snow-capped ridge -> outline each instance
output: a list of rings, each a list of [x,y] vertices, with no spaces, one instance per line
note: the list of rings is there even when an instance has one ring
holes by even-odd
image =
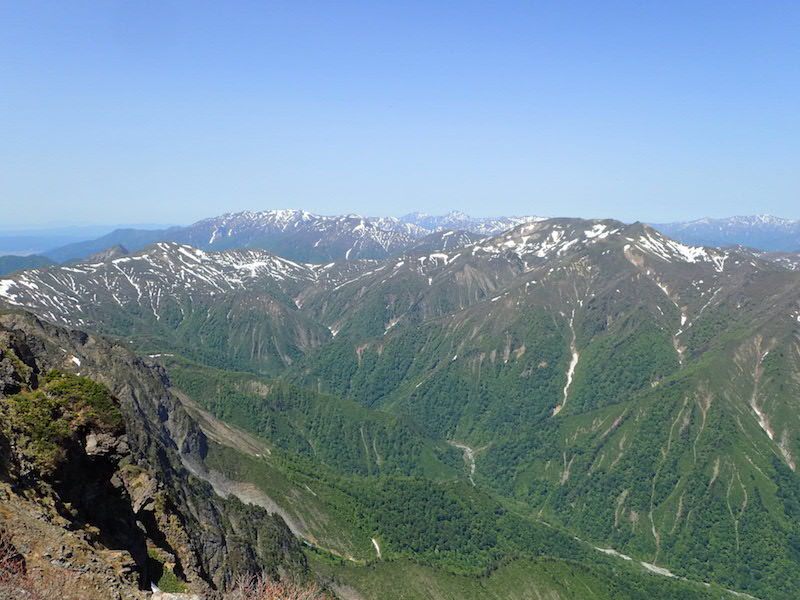
[[[617,234],[626,227],[623,223],[611,220],[549,219],[534,221],[522,224],[509,231],[478,242],[471,247],[472,255],[485,254],[500,255],[510,253],[522,259],[529,258],[549,258],[564,254],[571,249],[577,250]]]
[[[717,272],[722,272],[730,253],[724,250],[716,248],[685,244],[668,237],[648,225],[638,223],[634,225],[635,229],[625,238],[634,247],[645,253],[671,263],[679,262],[688,263],[707,263],[713,266]]]
[[[24,272],[13,278],[0,279],[0,298],[14,305],[30,308],[54,321],[72,326],[85,325],[83,314],[94,309],[86,301],[104,297],[123,308],[133,302],[159,319],[166,307],[176,298],[188,296],[226,294],[240,291],[262,293],[271,289],[283,290],[285,286],[306,285],[320,281],[335,282],[342,275],[330,265],[311,265],[290,260],[261,249],[230,250],[209,252],[175,242],[158,242],[134,254],[100,262],[85,262]]]

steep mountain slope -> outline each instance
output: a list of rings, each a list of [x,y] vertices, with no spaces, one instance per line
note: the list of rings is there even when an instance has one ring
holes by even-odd
[[[475,479],[524,502],[590,538],[688,575],[759,593],[795,594],[797,522],[791,499],[797,494],[798,423],[795,390],[800,372],[798,276],[770,263],[723,251],[684,246],[640,225],[550,221],[525,226],[458,252],[405,258],[330,292],[306,298],[304,304],[319,320],[340,331],[333,343],[319,350],[298,374],[299,382],[418,418],[432,433],[473,447],[476,460]]]
[[[17,279],[0,282],[0,295],[12,304],[33,309],[52,321],[74,327],[90,327],[104,333],[132,337],[144,346],[153,345],[162,351],[178,349],[189,355],[212,361],[214,357],[224,357],[229,349],[235,351],[222,364],[239,364],[258,370],[267,370],[290,363],[308,350],[331,336],[327,329],[305,317],[291,300],[291,295],[305,286],[329,280],[335,282],[368,265],[313,266],[296,263],[260,250],[239,250],[212,254],[174,243],[160,243],[136,254],[103,262],[56,267],[22,274]],[[235,321],[226,317],[236,313]]]
[[[435,484],[419,478],[340,476],[324,465],[285,452],[271,442],[281,443],[281,435],[258,430],[259,417],[243,420],[244,427],[260,433],[270,447],[205,415],[200,422],[213,440],[204,465],[212,470],[215,486],[223,486],[247,501],[279,509],[298,535],[314,548],[309,555],[314,570],[344,599],[400,597],[410,600],[460,598],[526,598],[533,590],[545,597],[582,600],[588,597],[617,600],[654,598],[707,600],[735,597],[720,587],[680,581],[649,571],[652,567],[606,553],[498,504],[496,500],[464,483],[445,481]],[[241,404],[262,410],[285,409],[288,397],[283,393],[277,403],[252,389],[255,378],[219,372],[209,379],[204,370],[182,365],[176,370],[170,359],[170,372],[177,375],[176,383],[194,380],[204,388],[199,398],[217,413],[224,397],[234,406]],[[365,453],[374,458],[385,453],[386,448],[384,439]],[[328,422],[320,412],[313,419],[322,430]],[[219,394],[220,382],[237,391]],[[415,583],[397,586],[404,577]],[[360,415],[354,425],[364,425]],[[261,386],[280,384],[261,382]]]
[[[605,220],[552,219],[519,225],[511,231],[448,251],[409,252],[384,261],[344,261],[321,266],[290,263],[267,253],[243,256],[240,251],[206,253],[174,244],[160,244],[142,254],[101,264],[27,272],[0,282],[0,295],[52,319],[107,329],[140,306],[147,317],[134,323],[152,352],[190,351],[190,341],[203,333],[207,348],[192,355],[205,363],[271,371],[314,393],[304,406],[319,406],[321,392],[404,417],[399,423],[416,423],[418,436],[465,450],[461,485],[487,490],[524,513],[565,528],[599,548],[621,552],[675,574],[771,598],[797,597],[800,480],[795,470],[800,450],[800,303],[800,273],[750,253],[683,245],[644,225]],[[403,529],[378,517],[400,510],[386,501],[385,488],[361,485],[362,496],[336,478],[351,475],[325,458],[341,507],[362,506],[357,526],[381,533],[396,557],[433,556],[440,531]],[[258,399],[240,400],[254,413],[208,401],[207,407],[265,437],[288,440],[295,435],[321,445],[333,415],[267,395],[261,401],[286,406],[283,412],[260,406]],[[504,554],[487,541],[445,568],[482,569]],[[243,325],[266,328],[259,339],[287,340],[257,354],[236,334]],[[193,317],[182,346],[176,345],[185,320],[165,320],[159,302],[174,302]],[[501,539],[510,539],[509,529],[482,513],[471,516]],[[277,430],[256,426],[261,416],[293,433],[284,439]],[[217,466],[235,473],[236,461],[219,456]],[[247,311],[255,296],[275,308]],[[360,433],[343,421],[341,430],[359,441]],[[304,397],[297,387],[277,386],[296,398]],[[282,451],[301,454],[299,447],[282,446]],[[429,487],[418,497],[433,497]]]
[[[654,225],[654,227],[666,235],[686,243],[713,246],[741,245],[768,251],[793,252],[800,250],[800,221],[766,215],[740,216],[718,219],[706,218],[688,222],[680,222]]]
[[[435,479],[452,479],[459,475],[462,468],[461,453],[444,442],[424,434],[416,423],[389,413],[369,410],[356,403],[294,386],[281,381],[261,378],[245,373],[234,373],[203,367],[175,357],[164,357],[173,384],[218,417],[268,440],[270,445],[318,462],[344,474],[423,476]]]
[[[191,588],[204,594],[225,583],[233,574],[260,569],[277,574],[278,569],[306,577],[305,559],[283,521],[258,509],[215,496],[208,485],[191,477],[183,467],[181,456],[203,455],[207,439],[168,388],[163,370],[137,359],[125,349],[95,337],[47,324],[25,313],[0,314],[0,394],[2,461],[1,472],[3,527],[31,569],[48,577],[76,577],[83,597],[105,599],[114,591],[129,599],[143,597],[136,590],[148,590],[166,563]]]
[[[577,303],[589,294],[585,289],[565,289],[562,280],[552,273],[557,269],[566,276],[610,286],[620,277],[643,278],[638,268],[626,256],[632,252],[654,254],[669,271],[671,264],[690,265],[693,270],[713,277],[723,269],[728,254],[718,250],[687,247],[667,239],[642,225],[627,226],[615,221],[587,221],[568,219],[555,219],[523,226],[465,248],[446,252],[404,256],[364,271],[349,281],[329,288],[313,287],[302,292],[304,310],[337,331],[344,322],[351,328],[369,329],[363,333],[382,334],[402,322],[420,323],[435,317],[448,316],[483,301],[492,301],[483,305],[488,310],[496,307],[491,304],[510,294],[525,296],[543,294],[537,302],[525,301],[540,306],[549,303],[562,311],[565,303]],[[378,303],[384,303],[381,323],[366,314]],[[664,294],[653,280],[658,275],[651,272],[649,283],[642,288]],[[503,313],[513,316],[514,311],[507,299],[496,306],[509,306]]]

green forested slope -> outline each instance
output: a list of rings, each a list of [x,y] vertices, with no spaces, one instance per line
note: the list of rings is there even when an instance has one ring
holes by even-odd
[[[217,370],[181,359],[165,357],[173,384],[189,395],[217,417],[256,435],[278,448],[327,465],[344,474],[371,475],[385,474],[418,475],[436,479],[457,477],[461,470],[462,464],[461,453],[443,441],[432,437],[413,421],[390,413],[370,410],[352,401],[321,394],[280,381],[259,378],[249,374]]]
[[[736,597],[718,586],[707,586],[647,572],[639,563],[605,555],[585,543],[505,507],[486,493],[463,482],[435,483],[425,479],[344,477],[279,452],[269,457],[247,457],[233,449],[213,445],[206,464],[237,479],[253,481],[276,499],[290,500],[294,518],[304,520],[311,530],[309,559],[315,571],[345,598],[380,598],[393,597],[411,599],[529,598],[532,593],[559,599],[679,599],[716,600]],[[380,546],[380,559],[369,538]]]
[[[432,434],[471,445],[477,454],[475,480],[596,542],[670,569],[679,574],[764,596],[792,598],[800,593],[797,523],[792,503],[799,480],[795,471],[800,429],[796,402],[799,375],[797,275],[742,264],[724,276],[724,271],[681,266],[627,250],[612,255],[603,252],[520,277],[504,292],[440,318],[402,321],[430,299],[424,292],[404,314],[390,303],[376,308],[358,289],[346,310],[363,322],[398,322],[376,336],[371,328],[343,331],[334,343],[309,356],[296,381],[418,418]],[[570,378],[571,348],[578,356]]]
[[[11,255],[0,256],[0,276],[9,274],[21,270],[39,268],[54,264],[53,261],[46,257],[38,255],[29,255],[25,256]]]

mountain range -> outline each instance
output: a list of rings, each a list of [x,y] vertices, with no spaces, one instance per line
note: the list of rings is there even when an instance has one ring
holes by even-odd
[[[678,222],[654,225],[658,230],[671,237],[685,243],[712,246],[740,245],[766,251],[781,252],[800,252],[800,221],[766,215],[755,215],[713,219],[707,218],[686,222]]]
[[[257,248],[269,250],[291,259],[306,262],[320,262],[345,258],[381,259],[401,252],[429,234],[447,229],[466,229],[478,235],[489,235],[508,229],[519,223],[535,220],[535,217],[484,219],[474,219],[456,211],[442,217],[432,217],[416,214],[399,219],[391,217],[333,216],[321,216],[300,210],[272,210],[260,212],[246,212],[224,215],[199,221],[187,227],[174,227],[162,230],[120,229],[95,240],[72,244],[46,252],[45,256],[58,262],[84,258],[115,245],[121,245],[130,250],[135,251],[158,241],[180,242],[204,250],[223,250],[231,248]]]
[[[645,224],[603,220],[525,218],[508,230],[471,232],[459,215],[444,221],[422,215],[379,221],[356,217],[316,217],[298,210],[226,216],[179,229],[173,239],[68,265],[43,267],[0,279],[0,295],[11,313],[33,313],[56,332],[78,329],[111,338],[162,372],[171,400],[148,428],[171,421],[174,410],[206,436],[201,453],[175,442],[177,463],[217,491],[275,511],[307,548],[308,571],[342,598],[480,598],[524,598],[526,589],[560,598],[721,598],[730,590],[758,598],[794,599],[800,592],[800,479],[796,472],[800,448],[800,274],[789,254],[687,245]],[[127,388],[99,370],[83,370],[83,350],[50,344],[62,367],[103,380],[117,395]],[[397,580],[430,582],[394,592]],[[142,417],[125,410],[134,430]],[[294,257],[281,256],[281,246],[294,249]]]
[[[201,220],[187,227],[151,228],[120,228],[95,239],[85,239],[56,247],[32,256],[0,256],[0,275],[48,264],[82,260],[116,246],[135,252],[155,242],[172,241],[207,250],[221,250],[231,248],[253,248],[266,249],[296,261],[319,262],[349,258],[381,259],[414,249],[430,235],[433,240],[451,230],[475,240],[500,233],[522,223],[536,221],[542,217],[473,218],[459,211],[437,216],[424,213],[411,213],[400,218],[386,217],[364,217],[357,215],[325,217],[299,210],[272,210],[270,211],[234,213]],[[760,252],[781,252],[787,260],[797,262],[800,250],[800,222],[761,214],[757,216],[710,219],[654,225],[656,229],[677,240],[692,245],[715,246],[738,246]],[[79,236],[77,230],[53,230],[59,235]],[[12,246],[23,237],[9,238]],[[84,236],[92,230],[83,228]],[[448,241],[452,247],[455,238]]]

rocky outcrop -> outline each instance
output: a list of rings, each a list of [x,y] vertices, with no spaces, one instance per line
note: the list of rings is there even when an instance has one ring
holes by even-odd
[[[209,485],[195,478],[182,467],[181,455],[203,460],[207,444],[204,434],[170,391],[166,374],[159,366],[144,362],[118,344],[99,337],[54,326],[26,313],[0,313],[0,398],[39,388],[46,374],[55,369],[84,377],[106,386],[118,401],[124,425],[117,430],[88,426],[74,432],[63,449],[57,471],[45,478],[20,450],[12,432],[0,438],[0,515],[30,566],[43,574],[57,570],[78,574],[87,587],[107,592],[97,598],[139,598],[149,587],[154,576],[153,555],[161,556],[187,584],[187,591],[208,595],[224,586],[236,573],[258,571],[306,576],[308,570],[300,546],[280,517],[241,502],[216,496]],[[84,598],[94,598],[88,589]]]
[[[82,261],[91,263],[96,262],[104,262],[127,256],[130,252],[122,245],[118,244],[92,255]]]

